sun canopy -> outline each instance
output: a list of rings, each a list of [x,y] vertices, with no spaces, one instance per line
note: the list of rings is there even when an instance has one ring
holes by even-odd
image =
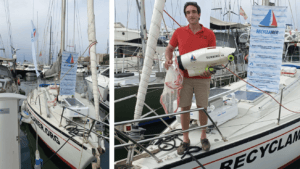
[[[16,60],[14,59],[12,59],[0,57],[0,61],[4,61],[13,62]]]
[[[220,30],[229,29],[235,29],[246,28],[247,26],[248,25],[240,24],[241,23],[228,22],[222,21],[213,17],[210,17],[210,29],[216,29]]]

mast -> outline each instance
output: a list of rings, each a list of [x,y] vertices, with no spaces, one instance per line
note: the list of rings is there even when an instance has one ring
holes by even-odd
[[[165,0],[156,0],[154,5],[153,14],[152,16],[151,23],[149,31],[149,38],[148,38],[146,50],[144,64],[142,72],[143,72],[141,78],[137,96],[137,100],[134,115],[134,119],[140,119],[141,117],[142,112],[146,95],[151,71],[152,71],[152,65],[157,44],[157,42],[159,35],[160,29],[162,18],[163,11],[165,4]]]
[[[95,110],[95,117],[98,121],[100,119],[99,116],[99,105],[98,90],[97,73],[96,66],[97,68],[96,57],[96,43],[95,24],[94,5],[94,0],[89,0],[87,1],[88,15],[88,33],[89,45],[94,44],[90,48],[91,70],[92,74],[92,77],[93,91]]]
[[[61,41],[60,54],[60,56],[65,49],[65,23],[66,7],[66,0],[62,0],[62,7],[61,22]]]
[[[145,13],[145,2],[144,0],[140,0],[140,4],[139,5],[138,0],[136,0],[137,4],[140,14],[141,24],[140,29],[141,27],[141,32],[142,48],[142,58],[140,60],[141,66],[143,63],[143,59],[145,55],[146,46],[147,34],[146,24]]]
[[[262,5],[265,6],[269,6],[269,0],[262,0]]]
[[[48,66],[51,64],[51,39],[52,41],[51,37],[52,25],[52,16],[50,19],[50,25],[51,23],[50,28],[50,44],[49,53]]]
[[[37,52],[36,57],[37,59],[39,55],[39,38],[38,40],[39,36],[37,36],[37,49],[36,54]],[[37,14],[37,27],[36,31],[38,34],[38,11]]]
[[[73,32],[73,48],[74,52],[76,52],[75,47],[75,13],[76,5],[75,0],[74,1],[74,19]]]

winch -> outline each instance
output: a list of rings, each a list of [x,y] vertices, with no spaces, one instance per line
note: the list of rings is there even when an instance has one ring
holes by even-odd
[[[200,75],[207,70],[211,73],[213,74],[219,69],[224,69],[218,66],[228,63],[234,60],[234,56],[232,55],[235,51],[236,49],[235,48],[223,47],[207,47],[209,48],[204,48],[193,51],[177,57],[178,63],[179,68],[182,70],[187,70],[189,76],[191,77]]]

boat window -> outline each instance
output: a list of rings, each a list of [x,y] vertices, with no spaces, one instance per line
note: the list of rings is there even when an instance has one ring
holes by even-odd
[[[109,77],[109,69],[107,69],[100,74],[107,77]]]
[[[4,86],[4,82],[0,82],[0,88],[3,88]]]
[[[235,44],[234,37],[231,35],[228,36],[228,33],[219,32],[215,32],[216,40],[216,44],[217,46],[221,46],[235,48]]]
[[[289,46],[288,50],[288,54],[289,56],[294,55],[299,55],[299,47],[297,46]]]
[[[5,70],[0,69],[0,75],[1,75],[5,77],[9,76],[8,72]]]

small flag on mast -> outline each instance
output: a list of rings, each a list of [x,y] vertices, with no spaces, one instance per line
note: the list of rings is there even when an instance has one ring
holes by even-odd
[[[39,56],[42,56],[42,53],[41,50]]]
[[[241,6],[240,9],[240,15],[244,17],[244,18],[246,21],[248,17],[245,12],[242,8]]]

